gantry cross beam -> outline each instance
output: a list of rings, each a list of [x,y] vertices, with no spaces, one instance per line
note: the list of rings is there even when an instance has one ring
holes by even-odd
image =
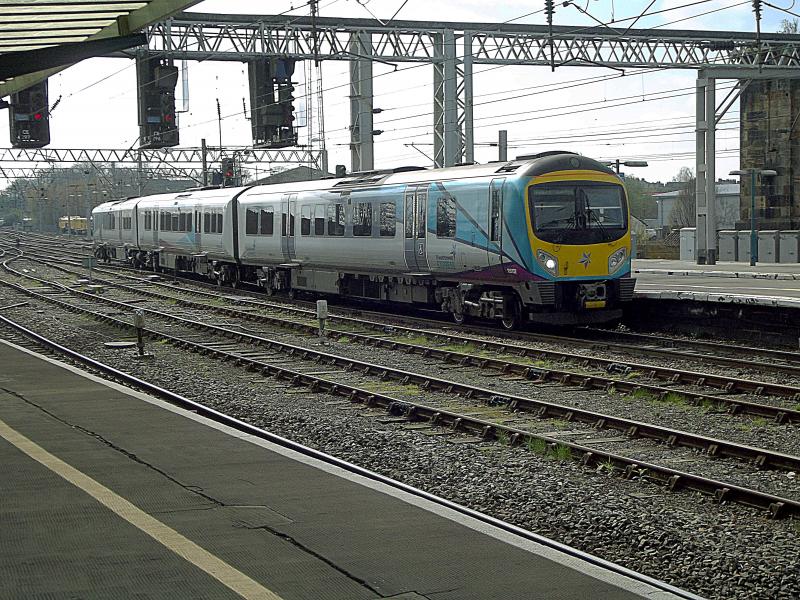
[[[700,69],[723,67],[743,77],[755,68],[778,71],[800,68],[800,36],[764,33],[758,41],[755,34],[743,32],[641,29],[619,30],[608,27],[577,27],[553,26],[551,38],[547,26],[488,23],[400,21],[396,19],[385,25],[373,19],[308,18],[304,17],[183,13],[149,27],[150,51],[164,52],[177,59],[241,61],[275,54],[299,59],[342,60],[352,61],[351,74],[351,149],[353,171],[373,169],[373,145],[371,128],[372,86],[363,81],[371,72],[370,61],[431,63],[434,71],[434,163],[440,167],[473,160],[472,65],[598,66],[620,68],[657,68]]]

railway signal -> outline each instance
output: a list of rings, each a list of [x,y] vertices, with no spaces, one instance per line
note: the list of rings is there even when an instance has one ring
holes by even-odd
[[[248,72],[250,95],[252,135],[254,146],[269,148],[281,148],[297,145],[298,138],[294,126],[294,87],[291,80],[295,66],[295,59],[273,57],[268,59],[253,60],[248,63]]]
[[[159,148],[175,146],[179,144],[179,134],[177,124],[175,105],[175,89],[178,79],[178,68],[173,65],[171,59],[155,58],[141,56],[136,59],[137,70],[140,148]]]
[[[50,144],[48,97],[48,90],[47,79],[32,86],[11,95],[9,108],[10,140],[13,147],[18,148],[40,148]]]
[[[224,158],[222,161],[222,167],[223,187],[232,187],[236,185],[237,181],[235,169],[235,162],[233,158]]]

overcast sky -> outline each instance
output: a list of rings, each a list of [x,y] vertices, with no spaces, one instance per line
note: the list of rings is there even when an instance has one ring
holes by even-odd
[[[509,156],[559,148],[602,159],[647,159],[652,166],[628,171],[651,180],[670,180],[682,166],[694,167],[694,71],[624,72],[601,68],[560,67],[554,74],[546,67],[502,67],[477,65],[474,76],[476,161],[496,160],[497,149],[489,146],[501,128],[509,130]],[[62,97],[51,117],[51,148],[128,148],[137,141],[136,79],[133,61],[122,59],[91,59],[66,70],[50,79],[50,103]],[[375,143],[376,167],[430,163],[421,153],[432,154],[432,66],[404,63],[395,71],[391,65],[374,64],[374,106],[385,111],[375,116],[375,128],[384,130]],[[214,146],[219,143],[216,109],[217,97],[222,108],[222,145],[246,145],[251,143],[249,123],[242,113],[242,98],[248,98],[246,66],[240,62],[189,62],[189,111],[179,116],[181,146],[199,146],[202,137]],[[541,11],[545,0],[490,2],[481,0],[364,0],[320,0],[321,16],[389,19],[402,6],[397,19],[531,23],[544,24],[546,19]],[[750,0],[657,0],[648,12],[695,4],[640,19],[635,27],[755,31],[755,23]],[[348,63],[329,61],[322,64],[326,132],[325,137],[331,164],[350,164],[349,142]],[[191,8],[198,12],[219,13],[308,15],[306,0],[207,0]],[[738,167],[738,105],[730,111],[717,136],[717,173],[723,175]],[[579,5],[604,23],[636,16],[647,8],[651,0],[580,0]],[[559,0],[554,22],[559,25],[590,25],[594,22],[574,7],[562,7]],[[765,5],[762,31],[776,31],[787,14]],[[560,89],[569,82],[600,77],[605,79],[592,84]],[[298,96],[304,93],[302,66],[297,67]],[[8,144],[7,121],[1,120],[0,140]],[[720,82],[719,101],[733,82]],[[791,8],[792,0],[775,0],[774,4]],[[661,92],[673,98],[656,100]],[[300,128],[301,141],[306,139],[306,131]],[[623,102],[627,105],[615,109],[610,106]]]

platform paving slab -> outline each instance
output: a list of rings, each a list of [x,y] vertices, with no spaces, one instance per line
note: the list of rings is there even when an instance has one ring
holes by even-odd
[[[497,598],[592,599],[675,598],[670,594],[546,547],[514,536],[419,498],[218,424],[145,395],[99,379],[5,343],[0,343],[0,424],[124,500],[281,599],[350,600],[383,598],[488,599]],[[244,596],[108,508],[0,435],[0,524],[0,598],[231,598],[268,596]]]

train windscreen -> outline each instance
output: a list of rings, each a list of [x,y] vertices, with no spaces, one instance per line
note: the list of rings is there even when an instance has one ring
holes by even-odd
[[[599,243],[619,239],[625,234],[627,227],[627,209],[622,185],[588,182],[559,182],[534,185],[530,187],[529,197],[530,209],[534,231],[538,238],[551,243],[572,244]]]

